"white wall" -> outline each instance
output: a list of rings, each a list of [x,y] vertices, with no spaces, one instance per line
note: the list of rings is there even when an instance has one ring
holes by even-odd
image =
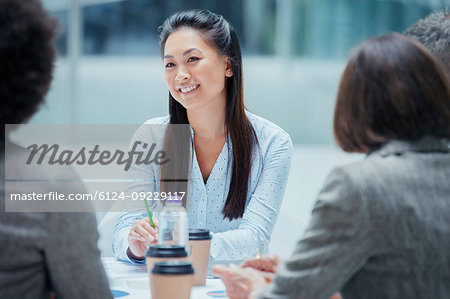
[[[162,60],[158,57],[82,57],[78,66],[79,76],[78,101],[73,106],[70,102],[69,73],[68,62],[61,58],[58,62],[51,90],[47,98],[47,102],[31,121],[34,123],[68,123],[75,117],[75,123],[94,124],[140,124],[150,118],[168,114],[168,93],[164,78]],[[272,121],[288,132],[296,144],[333,144],[332,129],[333,110],[339,81],[345,62],[341,61],[299,59],[300,58],[284,59],[270,57],[246,56],[244,60],[244,90],[246,106],[253,112]]]

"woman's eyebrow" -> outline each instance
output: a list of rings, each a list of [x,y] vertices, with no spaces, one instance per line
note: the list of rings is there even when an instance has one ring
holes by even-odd
[[[185,56],[193,51],[197,51],[202,52],[199,49],[195,48],[191,48],[187,50],[181,55]],[[163,58],[163,59],[174,58],[172,55],[165,55]]]
[[[185,56],[193,51],[196,51],[194,50],[201,52],[199,49],[195,48],[191,48],[189,49],[183,53],[183,56]]]

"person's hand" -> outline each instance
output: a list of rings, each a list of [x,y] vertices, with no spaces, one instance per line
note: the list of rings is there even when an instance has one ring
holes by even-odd
[[[272,254],[270,255],[265,255],[260,257],[260,258],[255,257],[245,260],[241,266],[243,268],[249,267],[257,270],[266,272],[271,273],[276,273],[278,267],[281,263],[283,261],[276,255]]]
[[[235,265],[230,265],[229,267],[222,265],[217,265],[212,268],[213,273],[221,278],[225,285],[227,293],[230,299],[240,299],[255,298],[268,283],[264,275],[269,273],[262,272],[249,267],[245,268],[239,267]]]
[[[136,221],[130,230],[128,237],[129,248],[131,252],[135,257],[139,259],[143,259],[150,245],[157,243],[159,237],[158,232],[159,223],[158,218],[152,217],[155,227],[155,229],[151,226],[149,218],[147,217]]]

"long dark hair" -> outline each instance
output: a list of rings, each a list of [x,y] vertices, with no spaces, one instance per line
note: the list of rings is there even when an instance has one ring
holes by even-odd
[[[450,86],[444,70],[430,52],[422,45],[401,35],[393,33],[367,40],[358,47],[350,58],[342,77],[338,93],[334,119],[334,132],[337,143],[346,152],[366,152],[377,148],[392,139],[409,140],[416,140],[426,135],[434,136],[440,138],[450,138]]]
[[[204,39],[215,47],[220,54],[228,57],[232,70],[232,76],[226,78],[226,109],[225,126],[231,138],[233,152],[232,173],[228,196],[222,211],[224,217],[230,220],[241,218],[244,214],[251,164],[253,146],[258,143],[255,131],[246,115],[243,97],[242,66],[242,59],[240,46],[236,32],[230,24],[221,16],[206,10],[189,10],[178,12],[166,19],[160,29],[160,44],[161,56],[164,57],[164,50],[167,39],[172,33],[182,28],[188,28],[196,30]],[[185,108],[173,98],[169,91],[169,102],[170,124],[188,124],[187,112]]]

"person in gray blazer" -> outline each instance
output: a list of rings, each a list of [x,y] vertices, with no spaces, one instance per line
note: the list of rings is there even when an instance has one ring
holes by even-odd
[[[450,154],[446,141],[450,136],[450,88],[444,70],[423,45],[398,34],[390,34],[367,40],[352,53],[341,79],[334,116],[334,135],[339,146],[346,152],[368,153],[363,161],[334,169],[328,177],[317,198],[309,225],[291,257],[281,265],[278,258],[268,257],[247,260],[241,267],[217,266],[212,270],[223,278],[229,298],[328,298],[338,291],[345,298],[448,298],[450,294]]]
[[[39,190],[45,192],[72,193],[84,193],[85,189],[79,181],[75,180],[76,174],[70,167],[56,174],[48,168],[23,166],[30,151],[12,143],[3,127],[0,132],[0,298],[10,299],[17,298],[113,298],[100,258],[100,252],[97,246],[98,236],[95,215],[90,213],[5,212],[5,201],[8,196],[6,177],[13,175],[31,177],[35,180],[48,181],[47,188]],[[36,0],[0,0],[0,119],[2,124],[16,124],[25,122],[35,113],[43,102],[51,81],[55,54],[53,43],[57,24],[44,10],[40,2]],[[17,191],[23,192],[30,191],[30,181],[19,181]],[[71,189],[64,188],[61,179],[74,178]]]

